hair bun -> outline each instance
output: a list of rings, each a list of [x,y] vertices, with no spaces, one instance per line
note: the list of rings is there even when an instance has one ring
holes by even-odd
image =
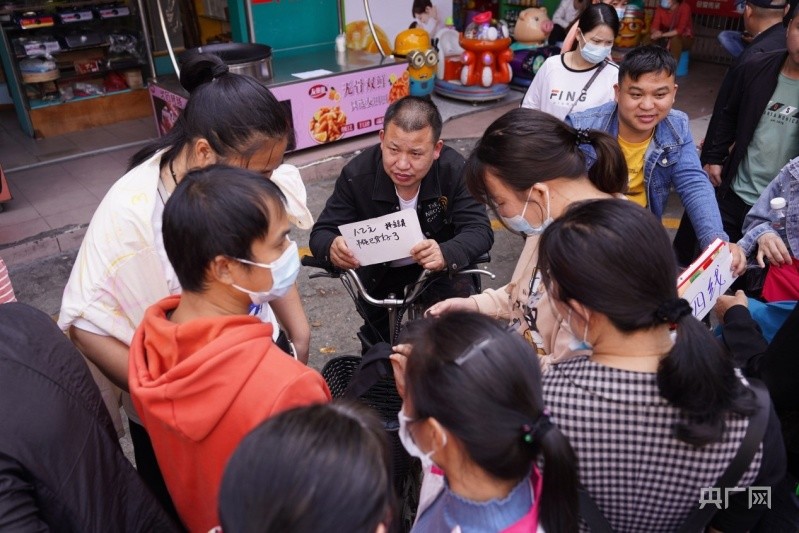
[[[222,59],[213,54],[205,53],[197,53],[188,57],[181,67],[180,78],[181,85],[190,93],[194,92],[198,87],[224,75],[229,72],[229,68]]]
[[[229,69],[228,65],[223,63],[224,64],[217,65],[212,68],[211,73],[214,80],[228,73]]]

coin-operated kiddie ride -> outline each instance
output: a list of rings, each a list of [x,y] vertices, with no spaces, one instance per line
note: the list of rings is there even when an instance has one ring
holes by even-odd
[[[409,64],[407,72],[409,79],[409,94],[413,96],[427,96],[433,92],[437,66],[439,59],[437,52],[432,46],[430,37],[425,30],[418,28],[401,31],[395,38],[394,55],[406,59]]]
[[[444,76],[435,82],[435,90],[439,95],[462,100],[476,102],[500,99],[509,92],[509,85],[512,75],[510,65],[513,55],[509,48],[511,43],[508,27],[505,21],[493,19],[490,11],[478,14],[459,37],[458,46],[463,50],[459,54],[453,49],[451,32],[456,31],[445,29],[437,33],[440,56],[439,60],[444,62],[444,68],[439,70]]]
[[[553,24],[549,18],[546,9],[542,7],[527,8],[520,12],[513,33],[515,42],[511,45],[514,55],[511,65],[513,74],[512,84],[516,86],[527,87],[531,84],[533,78],[545,60],[549,57],[560,53],[560,47],[546,45],[547,39],[553,28]]]

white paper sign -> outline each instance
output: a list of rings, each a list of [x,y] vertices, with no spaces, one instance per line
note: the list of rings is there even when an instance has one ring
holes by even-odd
[[[296,73],[292,73],[292,76],[302,79],[307,79],[329,75],[334,73],[332,71],[325,69],[316,69],[314,70]]]
[[[354,255],[363,266],[386,262],[409,257],[411,248],[424,239],[419,223],[416,211],[412,209],[406,209],[388,215],[354,223],[342,225],[338,228]]]
[[[706,316],[715,305],[720,295],[724,294],[730,287],[736,276],[731,272],[732,256],[729,246],[725,243],[713,257],[706,260],[686,283],[679,290],[680,296],[691,304],[693,315],[700,320]]]

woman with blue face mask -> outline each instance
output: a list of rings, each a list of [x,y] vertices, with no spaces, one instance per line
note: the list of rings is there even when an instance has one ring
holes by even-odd
[[[577,21],[576,49],[547,59],[536,74],[523,99],[522,107],[542,110],[563,120],[570,112],[584,110],[599,106],[613,100],[615,96],[613,86],[618,80],[618,67],[610,61],[610,53],[620,25],[616,10],[610,5],[601,3],[588,6]]]
[[[550,421],[541,397],[541,372],[534,360],[534,352],[520,337],[490,318],[476,313],[456,312],[435,320],[419,321],[408,329],[399,350],[406,355],[392,354],[392,361],[403,401],[399,417],[401,441],[408,452],[422,460],[425,476],[414,533],[464,531],[484,531],[512,533],[577,531],[577,467],[570,444]]]
[[[690,50],[693,40],[691,6],[683,0],[659,0],[652,22],[650,30],[651,41],[667,48],[675,59],[679,61],[681,53],[685,50]]]
[[[490,125],[475,147],[467,163],[467,185],[471,193],[494,211],[508,229],[524,236],[525,243],[510,282],[500,289],[489,289],[468,298],[451,298],[434,305],[428,311],[433,317],[455,310],[470,310],[508,321],[535,349],[540,356],[556,353],[561,358],[568,356],[572,337],[560,328],[561,319],[551,306],[541,283],[541,272],[536,268],[538,243],[541,232],[573,202],[611,197],[623,193],[627,185],[626,165],[615,138],[596,130],[578,131],[549,114],[536,110],[520,108],[509,112]],[[583,143],[591,143],[597,154],[597,163],[586,173],[584,156],[578,146]]]
[[[216,513],[217,494],[224,467],[239,440],[263,420],[287,408],[329,401],[329,391],[321,375],[283,352],[272,340],[273,325],[249,314],[251,304],[261,305],[283,297],[294,284],[300,267],[296,243],[289,238],[289,223],[281,190],[259,173],[233,167],[216,165],[187,173],[165,204],[162,228],[165,250],[182,288],[182,293],[164,298],[148,308],[132,340],[128,381],[132,401],[152,441],[153,449],[181,521],[191,531],[207,531],[218,524]]]

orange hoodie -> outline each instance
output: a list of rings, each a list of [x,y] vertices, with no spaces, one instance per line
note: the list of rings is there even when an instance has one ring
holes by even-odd
[[[148,309],[132,341],[129,368],[129,386],[134,405],[152,441],[156,456],[168,489],[181,518],[190,531],[206,532],[218,524],[217,507],[218,491],[226,462],[244,436],[266,418],[293,407],[330,401],[330,393],[321,375],[287,355],[272,343],[272,326],[250,316],[223,316],[197,319],[183,324],[174,324],[165,315],[177,307],[181,296],[169,296]]]

